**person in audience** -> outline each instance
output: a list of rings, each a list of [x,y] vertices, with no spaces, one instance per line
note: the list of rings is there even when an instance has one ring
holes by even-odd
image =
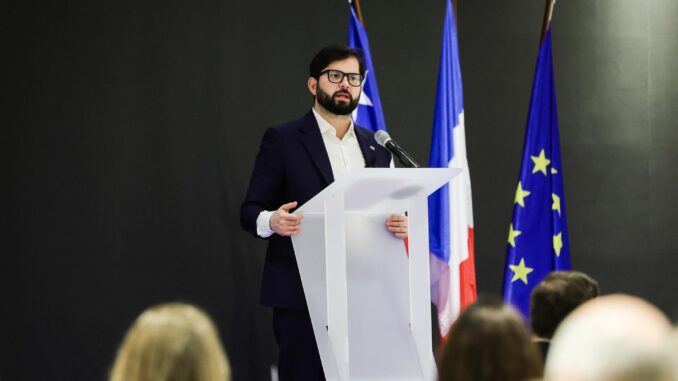
[[[541,351],[544,361],[547,355],[551,339],[556,329],[565,317],[581,304],[600,295],[598,283],[588,275],[577,271],[557,271],[548,274],[546,278],[534,288],[531,294],[530,317],[532,332]]]
[[[227,357],[220,341],[217,330],[208,315],[194,306],[178,303],[169,303],[149,308],[139,316],[128,331],[113,365],[109,381],[230,381],[230,369]]]
[[[439,361],[439,381],[519,381],[540,378],[542,374],[542,366],[538,349],[531,340],[530,335],[520,314],[512,307],[495,298],[482,297],[474,304],[468,307],[459,317],[450,330],[447,341]]]
[[[670,368],[666,356],[666,341],[671,331],[671,325],[665,315],[654,306],[639,298],[626,295],[612,295],[593,299],[577,309],[564,320],[554,335],[545,366],[545,381],[669,381]]]
[[[669,357],[667,361],[671,364],[672,368],[672,381],[678,381],[678,327],[673,329],[673,331],[669,340],[669,352],[668,357]]]

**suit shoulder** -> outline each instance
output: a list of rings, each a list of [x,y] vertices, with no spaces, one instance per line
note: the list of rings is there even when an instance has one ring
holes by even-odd
[[[262,142],[267,142],[274,143],[287,140],[296,137],[301,127],[303,127],[309,121],[305,121],[303,116],[302,118],[297,119],[272,126],[266,128],[263,134],[262,138]]]
[[[286,134],[291,132],[296,131],[300,128],[316,122],[312,114],[309,111],[309,113],[299,118],[276,125],[268,128],[268,130],[272,130],[279,134]]]

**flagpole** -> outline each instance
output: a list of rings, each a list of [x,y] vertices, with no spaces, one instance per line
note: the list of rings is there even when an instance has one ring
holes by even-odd
[[[458,23],[458,0],[452,0],[453,10],[455,18],[455,24],[457,25],[457,29],[459,28]]]
[[[363,26],[364,28],[364,21],[362,15],[360,4],[360,0],[348,0],[349,4],[351,4],[355,10],[356,12],[356,14],[360,22]]]
[[[555,3],[556,0],[546,0],[545,10],[542,29],[540,41],[540,43],[543,41],[549,28]]]

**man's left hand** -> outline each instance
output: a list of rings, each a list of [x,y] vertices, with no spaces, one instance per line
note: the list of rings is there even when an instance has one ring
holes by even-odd
[[[391,232],[395,234],[396,237],[402,239],[407,238],[408,234],[408,221],[407,216],[401,215],[396,215],[394,214],[389,217],[386,222],[387,229]]]

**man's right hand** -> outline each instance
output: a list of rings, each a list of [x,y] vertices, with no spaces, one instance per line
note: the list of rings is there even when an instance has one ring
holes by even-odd
[[[297,206],[297,201],[281,205],[271,216],[269,222],[270,229],[282,236],[292,236],[298,234],[300,231],[300,224],[303,218],[302,215],[288,213],[289,211]]]

